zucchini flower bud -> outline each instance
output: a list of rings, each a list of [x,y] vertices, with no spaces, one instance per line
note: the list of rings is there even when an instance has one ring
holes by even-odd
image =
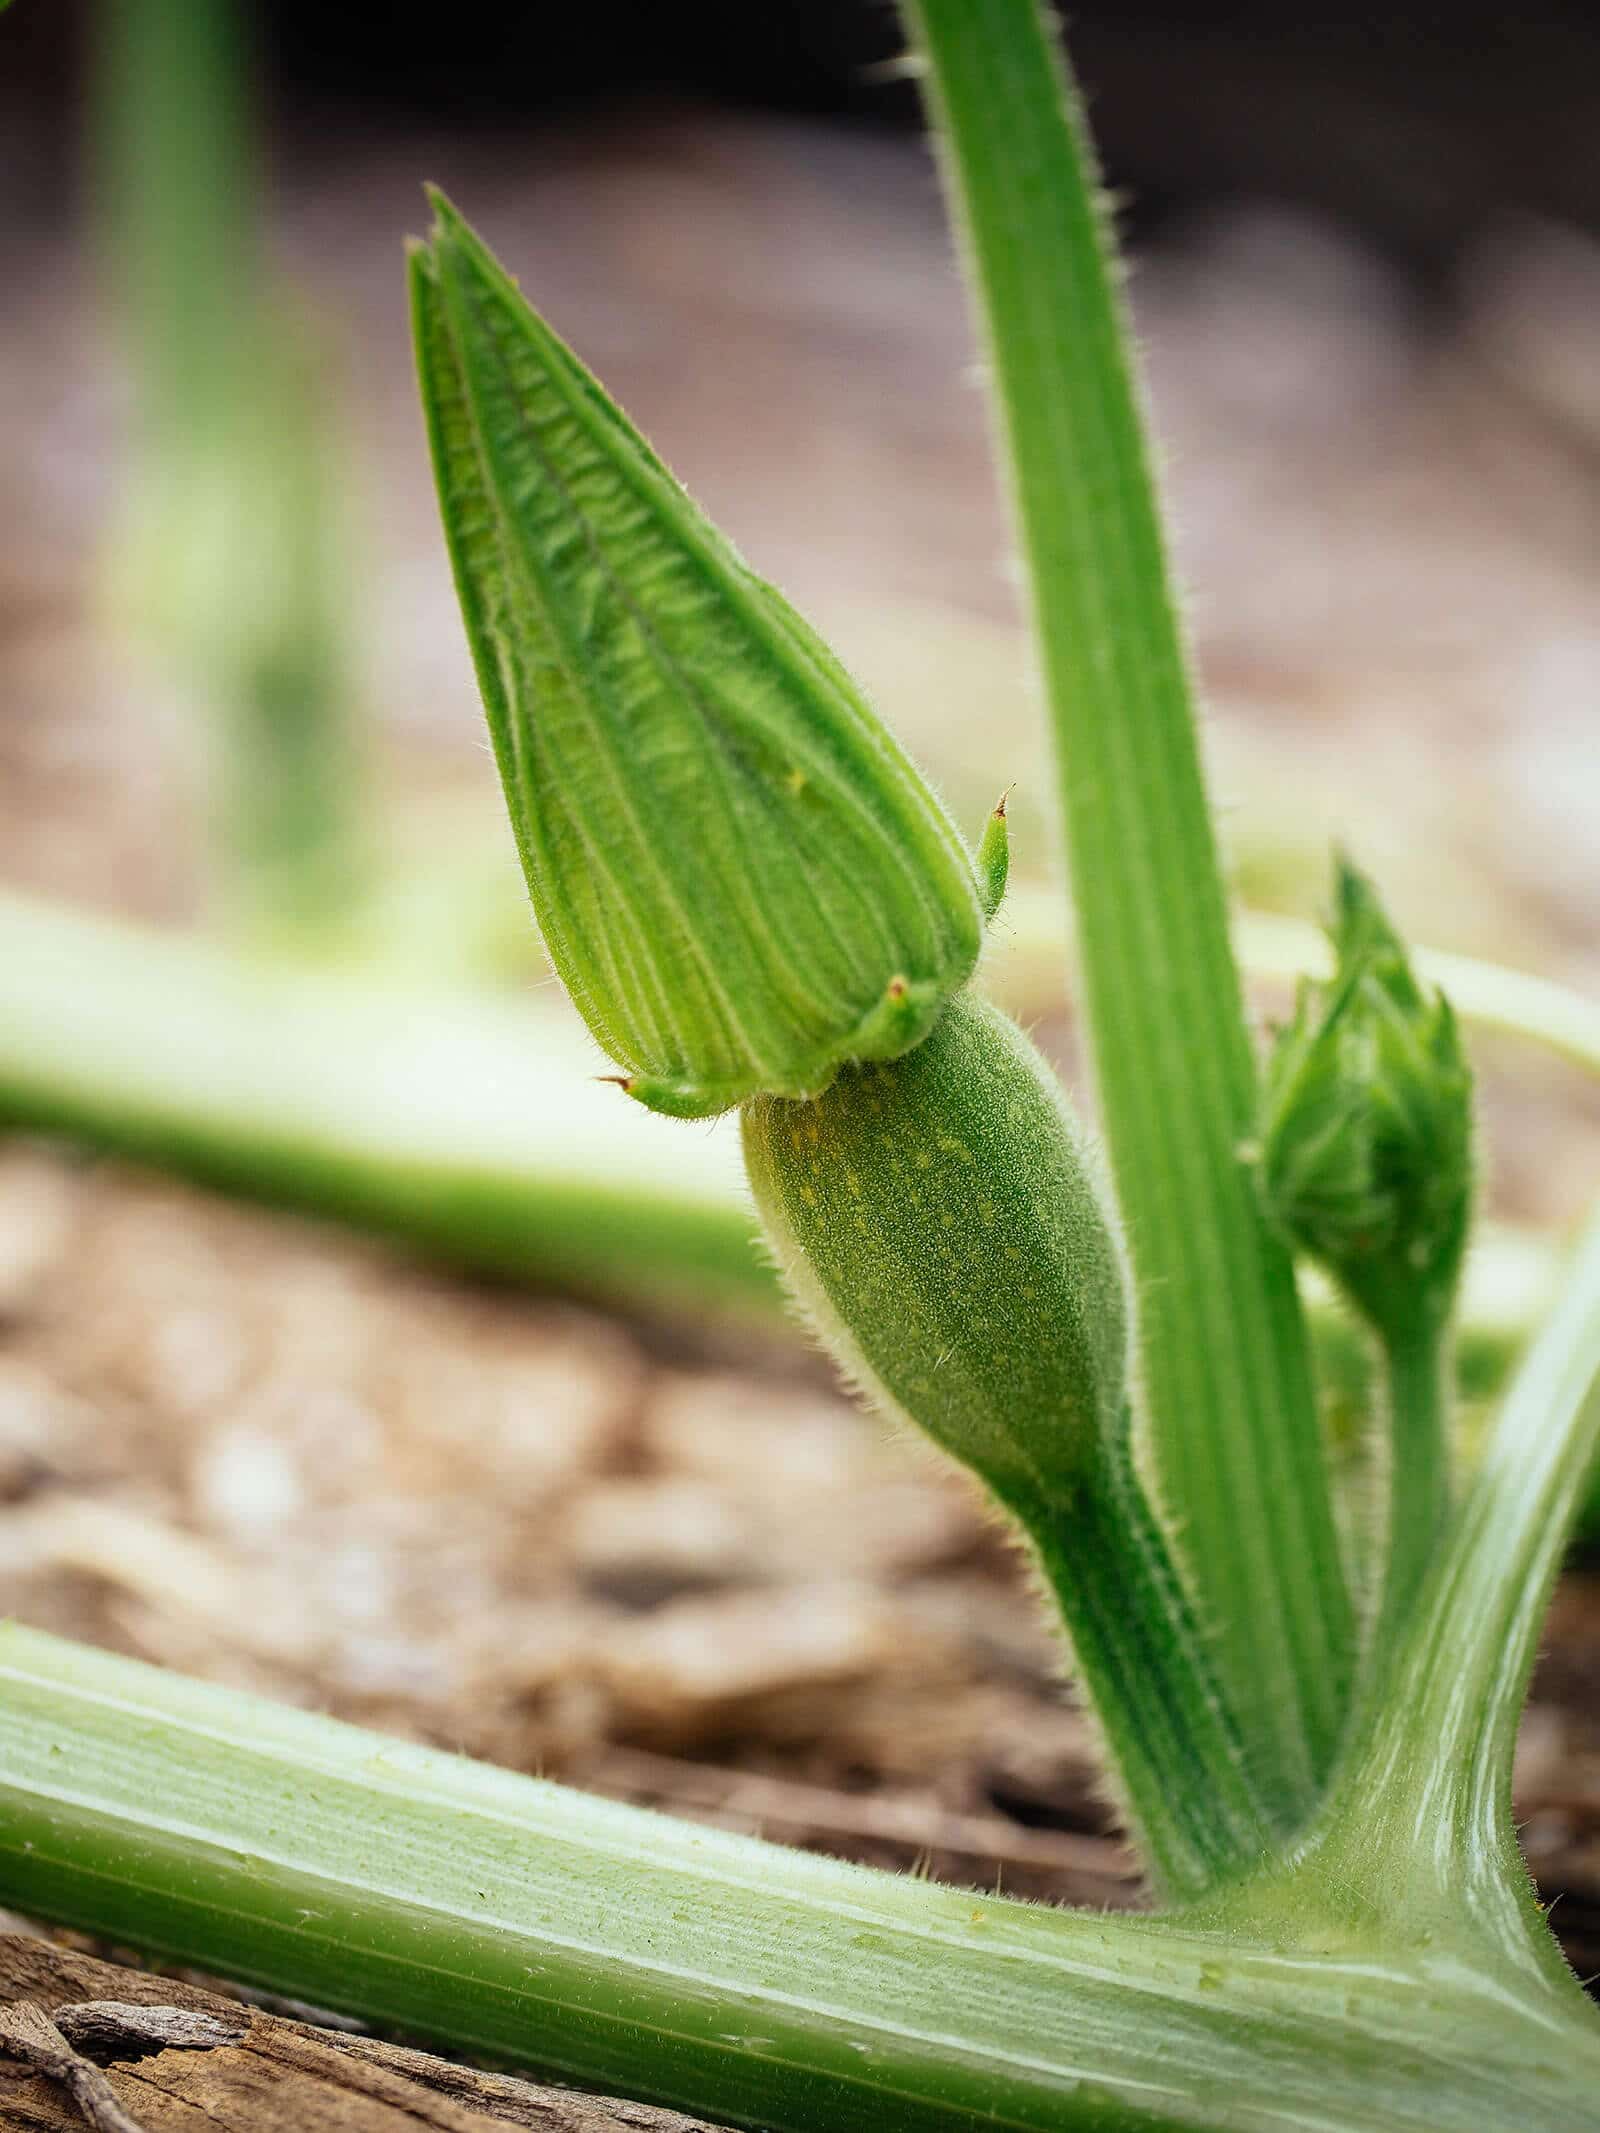
[[[799,1099],[819,1094],[847,1061],[892,1059],[918,1043],[977,963],[986,908],[1005,869],[987,839],[981,877],[948,817],[826,647],[775,591],[753,575],[450,206],[438,198],[435,233],[412,257],[412,289],[419,375],[456,585],[535,912],[555,969],[631,1095],[675,1116],[713,1116],[760,1092]]]
[[[1327,984],[1303,984],[1293,1022],[1281,1033],[1266,1070],[1258,1174],[1265,1206],[1294,1244],[1321,1262],[1361,1314],[1382,1334],[1391,1337],[1409,1321],[1442,1322],[1452,1306],[1472,1211],[1471,1078],[1453,1012],[1444,996],[1420,986],[1369,882],[1345,862],[1340,864],[1335,925],[1336,974]]]

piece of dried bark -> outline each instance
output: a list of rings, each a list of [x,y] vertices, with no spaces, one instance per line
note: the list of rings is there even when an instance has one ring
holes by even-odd
[[[287,2019],[180,1981],[117,1967],[23,1935],[0,1935],[0,2126],[8,2133],[233,2133],[489,2133],[509,2125],[550,2133],[717,2133],[702,2122],[671,2111],[477,2070],[386,2042]]]
[[[106,2073],[77,2052],[50,2017],[31,2000],[20,2000],[0,2007],[0,2050],[64,2092],[92,2133],[143,2133],[140,2125],[120,2102]]]
[[[207,2050],[242,2041],[249,2029],[249,2017],[243,2007],[225,2016],[185,2008],[145,2006],[123,2001],[103,2000],[64,2005],[55,2010],[56,2026],[74,2049],[93,2059],[118,2060],[167,2049]]]

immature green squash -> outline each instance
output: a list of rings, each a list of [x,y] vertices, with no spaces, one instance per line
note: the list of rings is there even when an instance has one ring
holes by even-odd
[[[970,991],[952,1001],[922,1045],[893,1063],[846,1068],[816,1101],[757,1100],[744,1107],[744,1144],[751,1184],[786,1277],[829,1337],[885,1400],[982,1476],[996,1494],[1036,1528],[1043,1513],[1057,1519],[1091,1478],[1099,1485],[1108,1445],[1121,1445],[1126,1394],[1128,1329],[1120,1259],[1082,1141],[1054,1075],[1018,1028]]]
[[[1249,1856],[1265,1821],[1173,1555],[1134,1468],[1128,1377],[1129,1328],[1120,1255],[1081,1135],[1050,1069],[1016,1026],[970,992],[959,993],[918,1048],[889,1063],[848,1067],[812,1102],[758,1098],[742,1111],[747,1172],[785,1276],[831,1346],[873,1392],[975,1472],[1025,1529],[1040,1571],[1057,1598],[1084,1692],[1105,1733],[1125,1791],[1124,1805],[1171,1889],[1204,1887],[1222,1853]],[[1209,1773],[1203,1813],[1193,1815],[1169,1778],[1199,1768]]]

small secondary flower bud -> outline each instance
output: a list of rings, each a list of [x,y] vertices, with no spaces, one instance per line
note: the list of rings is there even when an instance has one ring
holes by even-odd
[[[631,1094],[667,1113],[710,1116],[761,1092],[804,1098],[824,1090],[845,1061],[893,1058],[919,1042],[977,962],[986,903],[1004,869],[991,848],[982,878],[944,811],[816,634],[740,560],[449,205],[439,200],[436,232],[411,263],[418,366],[457,587],[532,900],[555,968]]]
[[[1472,1206],[1471,1079],[1452,1009],[1442,995],[1422,989],[1371,885],[1348,864],[1341,864],[1333,934],[1336,974],[1327,984],[1303,984],[1294,1020],[1281,1034],[1266,1069],[1257,1171],[1265,1207],[1296,1245],[1320,1261],[1379,1332],[1392,1333],[1419,1314],[1436,1322],[1449,1312],[1461,1266]]]

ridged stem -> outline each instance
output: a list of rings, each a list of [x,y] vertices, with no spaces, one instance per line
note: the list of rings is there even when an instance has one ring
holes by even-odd
[[[1080,968],[1104,1126],[1136,1281],[1142,1390],[1161,1489],[1182,1511],[1184,1553],[1222,1677],[1262,1783],[1289,1817],[1309,1810],[1332,1763],[1347,1710],[1354,1633],[1289,1257],[1265,1230],[1239,1150],[1253,1127],[1256,1085],[1198,755],[1191,692],[1089,148],[1055,35],[1038,0],[910,0],[904,12],[927,67],[930,106],[984,324],[1059,763]]]
[[[1110,1770],[1163,1895],[1176,1899],[1201,1893],[1244,1873],[1264,1856],[1272,1836],[1263,1807],[1252,1789],[1241,1744],[1217,1689],[1210,1654],[1194,1620],[1166,1538],[1134,1473],[1124,1440],[1107,1445],[1093,1480],[1074,1506],[1071,1522],[1014,1506],[1033,1535],[1040,1566],[1059,1604],[1086,1698],[1101,1727]]]
[[[1485,2133],[1578,2133],[1599,2123],[1600,2045],[1566,2009],[1360,1938],[1314,1963],[1295,1951],[1291,1910],[1257,1939],[1155,1919],[1066,1912],[853,1867],[582,1795],[165,1673],[8,1624],[0,1632],[0,1902],[470,2052],[540,2067],[777,2133],[996,2133],[1224,2133]]]
[[[1518,1725],[1550,1592],[1600,1441],[1600,1225],[1597,1221],[1578,1254],[1559,1302],[1525,1358],[1417,1599],[1408,1631],[1393,1648],[1308,1855],[1348,1882],[1360,1882],[1391,1914],[1423,1917],[1442,1902],[1474,1917],[1508,1960],[1569,1989],[1572,1982],[1534,1903],[1511,1819],[1511,1766]]]

